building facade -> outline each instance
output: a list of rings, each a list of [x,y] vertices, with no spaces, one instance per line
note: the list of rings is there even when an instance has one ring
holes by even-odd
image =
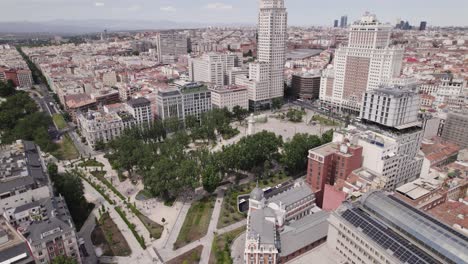
[[[363,93],[377,88],[382,84],[390,83],[391,79],[399,76],[402,67],[403,53],[403,49],[389,46],[390,42],[391,26],[380,23],[377,19],[375,15],[365,14],[361,19],[353,24],[350,29],[348,46],[337,48],[334,61],[334,69],[333,88],[330,92],[328,85],[321,87],[321,103],[339,112],[348,112],[357,115],[362,104]]]
[[[266,198],[263,191],[256,187],[250,194],[244,257],[243,263],[248,264],[270,264],[284,263],[326,242],[327,224],[328,213],[320,210],[315,204],[315,196],[307,185],[298,181],[280,193]]]
[[[464,112],[450,112],[447,116],[442,134],[443,139],[454,143],[463,148],[468,147],[468,112],[466,111]]]
[[[158,119],[165,120],[171,118],[176,118],[179,120],[184,120],[184,116],[183,103],[184,103],[182,94],[179,90],[174,88],[175,89],[162,90],[158,90],[156,99],[158,112],[157,110]]]
[[[239,54],[229,53],[209,53],[205,54],[198,58],[189,59],[189,77],[191,81],[198,82],[203,82],[208,83],[219,86],[226,85],[228,84],[229,80],[228,72],[234,68],[239,66]]]
[[[362,154],[363,149],[361,146],[353,145],[346,143],[330,143],[323,146],[310,150],[308,158],[308,165],[306,181],[311,188],[315,195],[317,200],[317,205],[322,209],[325,185],[334,185],[339,180],[346,180],[351,173],[353,171],[361,167],[363,159]]]
[[[284,4],[284,0],[261,0],[258,21],[258,48],[257,53],[258,61],[253,63],[249,64],[249,76],[237,77],[236,84],[248,87],[249,91],[249,103],[251,109],[268,108],[271,104],[273,98],[282,98],[284,94],[284,70],[286,51],[287,23],[287,12]]]
[[[248,109],[248,92],[246,87],[234,85],[230,85],[228,86],[216,86],[210,89],[211,93],[211,101],[214,108],[220,108],[218,109],[226,108],[231,112],[236,105],[244,109]]]
[[[362,109],[360,113],[361,118],[381,124],[390,127],[397,127],[410,125],[418,122],[418,114],[420,106],[420,98],[417,93],[405,87],[397,87],[399,86],[389,87],[385,86],[374,90],[365,92],[363,99]]]
[[[175,63],[180,55],[185,55],[188,51],[188,40],[186,35],[174,31],[172,32],[162,32],[157,36],[156,41],[156,45],[159,63],[168,64]]]
[[[292,94],[295,98],[299,98],[305,100],[314,100],[319,98],[321,81],[321,73],[303,73],[301,74],[294,74],[292,77],[291,90],[292,88]]]

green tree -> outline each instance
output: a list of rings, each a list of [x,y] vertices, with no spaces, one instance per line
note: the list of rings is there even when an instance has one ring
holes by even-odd
[[[51,264],[77,264],[77,263],[75,259],[70,257],[60,255],[60,256],[55,257],[52,261]]]
[[[233,109],[233,115],[236,120],[240,123],[241,122],[248,116],[248,110],[247,110],[243,108],[238,105],[236,105]]]
[[[283,98],[274,98],[272,101],[271,107],[274,111],[275,110],[281,109],[281,108],[283,104]]]
[[[0,97],[8,97],[14,95],[16,91],[13,83],[12,83],[10,79],[7,83],[0,81]]]
[[[332,142],[333,138],[334,129],[333,131],[332,129],[327,131],[322,135],[321,139],[322,143],[323,144],[324,144]]]
[[[296,134],[292,139],[284,144],[283,149],[281,160],[283,164],[291,174],[296,174],[305,171],[307,167],[307,158],[309,150],[319,146],[321,144],[321,140],[318,136],[305,134]]]
[[[215,166],[211,165],[208,165],[204,170],[202,174],[202,178],[203,186],[204,190],[208,192],[209,193],[213,193],[216,189],[222,180],[220,174],[220,172],[216,170]]]

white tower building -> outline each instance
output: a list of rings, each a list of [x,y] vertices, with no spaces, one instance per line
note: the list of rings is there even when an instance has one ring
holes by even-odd
[[[329,106],[337,111],[357,114],[362,104],[363,94],[367,91],[374,90],[383,84],[387,84],[400,75],[403,57],[403,49],[396,47],[390,47],[391,26],[389,25],[380,23],[375,16],[367,13],[358,21],[351,25],[349,36],[349,42],[347,47],[341,47],[336,51],[334,63],[333,89],[330,91],[330,84],[321,86],[320,98],[322,103]]]
[[[260,8],[258,22],[258,61],[249,65],[250,70],[248,78],[244,76],[236,78],[236,84],[243,85],[249,87],[249,101],[251,109],[255,109],[262,108],[271,104],[272,99],[283,97],[284,93],[284,70],[286,46],[287,28],[287,13],[284,4],[284,0],[260,0]]]

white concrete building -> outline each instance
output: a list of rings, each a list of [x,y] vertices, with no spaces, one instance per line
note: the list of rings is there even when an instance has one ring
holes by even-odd
[[[345,112],[349,112],[354,114],[358,113],[362,104],[362,97],[365,91],[376,89],[382,84],[387,84],[394,78],[399,76],[402,67],[403,53],[403,49],[396,47],[390,47],[390,42],[391,26],[380,23],[377,19],[375,15],[365,14],[360,20],[351,25],[350,29],[348,46],[337,48],[334,63],[334,70],[333,89],[330,91],[329,83],[323,82],[324,87],[321,87],[321,100],[322,104],[327,105],[338,111]]]
[[[211,93],[211,101],[214,108],[226,108],[231,112],[236,105],[244,109],[248,109],[248,95],[247,88],[242,86],[232,85],[227,86],[216,86],[210,89]]]
[[[151,103],[148,99],[140,97],[141,98],[137,98],[129,100],[126,105],[127,105],[127,109],[130,114],[135,118],[136,122],[136,124],[142,126],[146,125],[150,125],[153,121],[154,117],[151,108]]]
[[[401,87],[395,86],[391,87],[383,86],[380,88],[365,92],[363,99],[363,104],[360,113],[360,117],[363,119],[381,124],[388,127],[392,127],[411,126],[418,122],[418,114],[420,106],[420,98],[417,93],[407,87]]]
[[[369,126],[361,125],[358,127],[350,126],[346,129],[341,131],[336,131],[334,134],[333,142],[343,142],[346,140],[352,143],[363,147],[363,162],[362,166],[380,177],[385,189],[391,191],[400,186],[419,177],[421,170],[424,156],[420,153],[420,149],[423,133],[419,127],[412,127],[399,130],[378,126]]]
[[[228,84],[229,77],[227,73],[233,69],[233,68],[238,66],[239,62],[239,57],[243,57],[241,54],[227,53],[210,53],[200,56],[202,57],[189,59],[189,77],[191,81],[198,82],[203,82],[208,83],[219,86]]]
[[[156,97],[157,111],[157,115],[159,119],[164,120],[171,118],[176,118],[180,120],[184,120],[183,100],[183,96],[179,90],[174,88],[174,89],[159,90]]]
[[[236,84],[248,86],[249,92],[249,100],[250,108],[254,109],[267,107],[271,104],[271,100],[275,98],[281,98],[284,94],[284,72],[287,30],[287,12],[284,4],[284,0],[260,0],[260,9],[258,21],[258,61],[250,64],[249,77],[236,77]]]

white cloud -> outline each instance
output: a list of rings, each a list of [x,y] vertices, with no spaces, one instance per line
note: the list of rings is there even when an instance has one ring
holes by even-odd
[[[208,9],[224,10],[228,9],[232,9],[234,7],[231,5],[225,4],[223,3],[218,2],[214,3],[211,3],[206,5],[205,8]]]
[[[141,9],[141,6],[139,5],[134,5],[130,7],[127,9],[130,11],[137,11]]]
[[[95,2],[95,6],[97,7],[101,7],[105,5],[103,2]]]
[[[176,10],[176,8],[171,6],[167,6],[163,7],[160,7],[160,10],[166,12],[175,12]]]

